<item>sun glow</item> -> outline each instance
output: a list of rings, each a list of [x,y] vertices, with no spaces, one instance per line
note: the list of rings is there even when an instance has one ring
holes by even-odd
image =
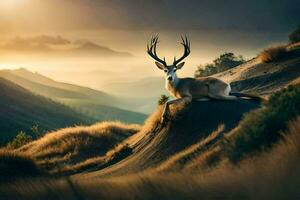
[[[11,8],[15,8],[15,7],[20,5],[26,1],[27,0],[1,0],[0,3],[0,8],[4,9]]]

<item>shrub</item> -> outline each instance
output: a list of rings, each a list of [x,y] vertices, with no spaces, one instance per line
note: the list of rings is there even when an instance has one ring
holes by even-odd
[[[158,101],[158,105],[162,105],[166,103],[169,99],[169,96],[165,95],[161,95]]]
[[[199,77],[208,76],[221,72],[225,71],[229,69],[237,66],[244,63],[245,61],[243,57],[241,56],[235,56],[234,53],[224,53],[214,60],[212,64],[207,64],[203,66],[203,65],[198,66],[198,68],[195,73],[195,77]]]
[[[300,26],[298,26],[298,28],[289,35],[289,39],[290,43],[295,43],[300,42]]]
[[[227,150],[228,154],[230,160],[235,163],[239,161],[247,155],[255,153],[260,151],[269,149],[270,147],[282,137],[282,133],[286,130],[287,126],[287,122],[297,117],[300,113],[300,84],[295,86],[291,86],[283,90],[272,95],[269,101],[265,107],[248,113],[240,123],[237,129],[234,130],[232,139]]]
[[[283,59],[287,57],[289,53],[289,52],[286,47],[286,45],[278,45],[280,46],[276,46],[268,48],[261,52],[258,56],[258,57],[262,62],[267,63],[278,61]]]
[[[26,133],[22,131],[20,132],[19,132],[17,136],[10,142],[8,143],[8,147],[11,148],[15,149],[20,147],[30,142],[31,140],[32,142],[32,138],[31,136],[26,134]]]
[[[35,137],[36,138],[40,138],[42,135],[39,129],[39,125],[33,125],[30,129],[32,133]]]

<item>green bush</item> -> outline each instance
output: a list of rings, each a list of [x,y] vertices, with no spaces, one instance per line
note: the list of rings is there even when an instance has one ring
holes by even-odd
[[[269,101],[264,108],[259,109],[251,112],[246,115],[240,123],[238,128],[235,130],[234,135],[229,145],[227,149],[228,156],[231,161],[235,163],[247,156],[263,150],[267,150],[276,142],[281,138],[284,131],[286,130],[288,122],[296,117],[300,114],[300,85],[295,85],[276,93],[270,97]]]
[[[15,149],[20,147],[26,144],[31,141],[32,141],[32,137],[31,136],[26,134],[26,133],[22,131],[20,132],[19,132],[17,136],[10,142],[8,143],[8,147],[11,148]]]
[[[203,65],[198,66],[198,68],[195,73],[195,77],[200,77],[209,76],[217,73],[222,72],[237,66],[241,64],[245,63],[245,61],[243,57],[234,55],[234,53],[225,53],[221,55],[220,54],[219,58],[215,59],[212,64],[207,64],[203,66]]]

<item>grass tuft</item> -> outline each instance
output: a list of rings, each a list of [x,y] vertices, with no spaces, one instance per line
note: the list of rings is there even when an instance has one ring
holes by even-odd
[[[262,62],[267,63],[279,61],[286,58],[289,54],[289,50],[287,49],[286,45],[277,45],[279,46],[274,46],[266,49],[261,52],[258,56],[258,57],[261,61]]]

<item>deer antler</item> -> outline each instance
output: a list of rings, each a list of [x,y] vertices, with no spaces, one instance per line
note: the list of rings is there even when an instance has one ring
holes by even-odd
[[[153,37],[152,35],[150,45],[150,48],[148,43],[147,45],[147,53],[155,60],[159,62],[165,66],[167,66],[167,64],[165,60],[165,56],[163,60],[159,58],[156,52],[156,49],[158,41],[158,35],[155,36]]]
[[[183,45],[184,49],[184,53],[182,57],[179,59],[177,61],[175,56],[174,59],[173,65],[175,66],[179,63],[189,55],[191,51],[190,50],[190,42],[187,38],[187,37],[186,35],[184,39],[181,35],[182,42],[181,44]]]

